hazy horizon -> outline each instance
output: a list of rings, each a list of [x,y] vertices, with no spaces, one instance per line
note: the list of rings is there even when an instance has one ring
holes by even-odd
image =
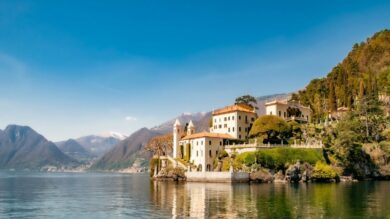
[[[299,4],[287,1],[282,4],[265,3],[254,1],[238,4],[232,1],[220,3],[202,2],[138,2],[118,1],[114,5],[104,1],[99,2],[81,1],[76,3],[65,1],[1,1],[0,6],[0,93],[0,130],[11,124],[28,125],[53,142],[112,130],[128,135],[142,127],[153,127],[184,112],[206,112],[233,102],[235,97],[246,94],[257,96],[296,91],[303,88],[312,79],[324,76],[347,55],[354,43],[362,42],[376,32],[390,27],[390,2],[382,1],[371,2],[359,1],[328,1],[323,3],[304,1]]]

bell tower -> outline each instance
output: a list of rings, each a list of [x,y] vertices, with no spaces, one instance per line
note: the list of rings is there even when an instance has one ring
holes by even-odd
[[[195,133],[195,127],[191,119],[190,121],[187,128],[187,135],[191,135]]]
[[[179,148],[179,142],[181,137],[181,133],[182,133],[180,121],[177,118],[173,126],[173,158],[179,158],[180,155],[179,154],[180,149]]]

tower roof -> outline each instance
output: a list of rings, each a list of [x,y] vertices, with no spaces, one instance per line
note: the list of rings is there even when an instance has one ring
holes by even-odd
[[[174,124],[174,126],[181,126],[181,124],[179,120],[177,118]]]
[[[195,127],[192,121],[193,120],[190,120],[188,126],[190,128],[194,128]]]

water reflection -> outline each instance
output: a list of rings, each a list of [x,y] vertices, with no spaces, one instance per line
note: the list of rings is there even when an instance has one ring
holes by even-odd
[[[151,182],[151,195],[152,201],[158,209],[171,209],[171,214],[172,218],[263,218],[348,218],[352,217],[357,218],[390,218],[390,201],[388,197],[390,190],[390,182],[369,182],[345,184],[233,184],[193,183]]]

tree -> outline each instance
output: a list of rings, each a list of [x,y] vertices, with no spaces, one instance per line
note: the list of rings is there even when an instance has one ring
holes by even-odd
[[[279,143],[283,141],[288,140],[287,139],[289,135],[289,127],[287,123],[282,119],[276,116],[270,115],[263,115],[265,116],[261,116],[254,122],[249,134],[250,137],[264,137],[264,142],[262,143]]]
[[[257,102],[256,98],[250,95],[245,95],[243,96],[237,97],[235,101],[235,104],[245,104],[252,107],[253,108],[258,109],[258,107],[256,107]]]
[[[173,135],[171,134],[167,134],[165,135],[157,136],[152,138],[147,144],[145,147],[145,150],[153,152],[154,153],[152,154],[157,156],[158,163],[157,170],[161,169],[160,168],[160,156],[163,155],[165,156],[166,155],[172,150],[173,144]]]
[[[332,82],[330,82],[329,85],[329,92],[328,101],[329,111],[331,112],[335,112],[337,110],[337,106],[335,90],[334,86]]]
[[[290,117],[301,117],[302,113],[300,109],[296,107],[288,107],[287,110],[287,116]]]

